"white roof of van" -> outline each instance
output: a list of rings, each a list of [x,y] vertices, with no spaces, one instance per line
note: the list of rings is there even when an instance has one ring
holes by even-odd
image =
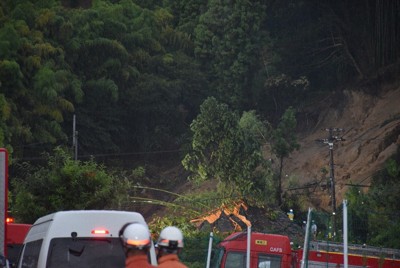
[[[144,222],[146,222],[145,221],[143,217],[140,213],[136,212],[128,211],[106,210],[70,210],[68,211],[60,211],[46,215],[42,217],[41,217],[35,221],[34,225],[50,220],[60,219],[64,218],[79,217],[79,215],[83,215],[84,217],[91,216],[98,216],[100,215],[106,217],[118,216],[119,217],[126,217],[130,218],[133,217],[137,217],[137,221]]]
[[[138,222],[147,225],[143,216],[137,212],[110,210],[72,210],[70,211],[61,211],[44,216],[36,220],[26,238],[26,240],[35,240],[41,237],[70,237],[74,231],[78,237],[93,237],[93,230],[107,230],[107,234],[101,237],[118,237],[118,233],[123,225],[129,222]]]

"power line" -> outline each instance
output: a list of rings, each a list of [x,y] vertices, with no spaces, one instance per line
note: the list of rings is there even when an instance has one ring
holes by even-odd
[[[372,187],[370,185],[356,184],[349,183],[344,185],[348,186],[361,187]]]

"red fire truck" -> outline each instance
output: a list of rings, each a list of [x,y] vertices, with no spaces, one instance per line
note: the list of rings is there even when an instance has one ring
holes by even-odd
[[[292,252],[289,239],[287,236],[258,233],[252,233],[250,244],[251,251],[250,254],[250,267],[264,268],[287,267],[291,267],[292,263]],[[220,243],[218,249],[218,253],[214,255],[212,267],[229,268],[242,268],[246,267],[247,233],[238,232],[229,236]]]
[[[7,257],[8,261],[12,264],[16,263],[21,249],[24,241],[25,237],[32,225],[30,224],[11,223],[7,223],[6,232]]]
[[[291,249],[290,239],[286,236],[253,232],[251,236],[250,245],[250,268],[301,268],[304,253],[303,249]],[[394,249],[386,249],[355,245],[348,245],[348,268],[366,267],[381,268],[400,268],[400,250]],[[246,268],[247,244],[247,233],[234,233],[222,241],[218,246],[217,253],[213,257],[211,267],[216,268]],[[326,267],[331,268],[344,267],[343,245],[339,243],[320,241],[314,241],[309,244],[308,257],[303,266],[309,268],[319,268]]]
[[[400,250],[398,249],[381,248],[364,245],[349,244],[348,247],[348,265],[353,268],[360,267],[372,267],[383,268],[400,267]],[[324,241],[312,241],[310,244],[310,249],[308,252],[308,267],[324,267],[328,264],[334,267],[343,267],[343,262],[344,258],[343,253],[343,244],[339,243]],[[304,252],[301,248],[298,250],[294,251],[298,263],[301,263]]]
[[[30,229],[31,225],[27,224],[20,224],[14,223],[13,218],[8,216],[8,151],[4,148],[0,148],[0,267],[7,267],[11,264],[16,263],[21,247],[24,241],[26,235]]]

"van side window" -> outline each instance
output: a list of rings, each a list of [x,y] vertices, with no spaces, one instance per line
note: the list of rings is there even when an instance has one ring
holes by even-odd
[[[23,251],[23,255],[21,257],[21,268],[36,268],[37,266],[40,251],[43,240],[42,239],[34,241],[30,242],[28,242],[25,246],[25,247]]]

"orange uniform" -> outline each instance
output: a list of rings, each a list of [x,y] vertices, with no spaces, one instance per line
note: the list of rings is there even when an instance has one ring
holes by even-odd
[[[155,267],[148,262],[148,258],[147,255],[136,255],[134,256],[130,256],[126,258],[125,267],[128,268],[138,268],[136,267],[145,268],[151,268]]]
[[[166,254],[168,255],[161,256],[158,260],[158,268],[189,268],[181,262],[176,254]]]

